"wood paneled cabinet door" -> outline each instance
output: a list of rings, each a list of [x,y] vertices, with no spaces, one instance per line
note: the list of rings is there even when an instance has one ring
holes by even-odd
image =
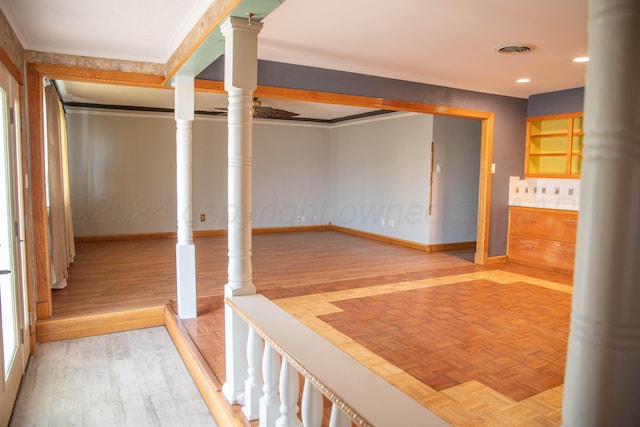
[[[574,270],[576,233],[578,213],[574,211],[557,210],[511,206],[509,216],[508,260],[520,263],[561,270]]]
[[[556,115],[532,117],[527,118],[525,157],[525,177],[579,178],[581,173],[582,153],[582,146],[584,133],[583,128],[583,112]]]

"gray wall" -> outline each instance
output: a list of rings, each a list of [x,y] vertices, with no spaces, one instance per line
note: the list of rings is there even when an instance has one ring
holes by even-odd
[[[575,88],[566,90],[546,93],[533,95],[529,97],[527,108],[527,116],[531,117],[557,114],[578,112],[583,111],[584,93],[584,88]]]
[[[430,234],[432,244],[441,243],[450,243],[476,241],[477,231],[477,216],[480,163],[481,131],[481,121],[477,120],[440,116],[434,116],[434,138],[435,143],[434,156],[435,170],[433,188],[433,203]]]

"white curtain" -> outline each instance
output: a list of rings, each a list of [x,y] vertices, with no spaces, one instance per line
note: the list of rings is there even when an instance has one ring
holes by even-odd
[[[71,205],[66,121],[63,107],[54,84],[45,87],[46,134],[47,148],[49,200],[50,248],[51,259],[52,281],[51,288],[58,289],[66,287],[66,280],[68,276],[68,268],[75,256],[75,250],[71,211]]]

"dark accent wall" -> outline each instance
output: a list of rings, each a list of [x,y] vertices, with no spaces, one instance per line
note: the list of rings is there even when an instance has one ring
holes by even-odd
[[[528,117],[578,112],[583,111],[584,87],[553,92],[538,94],[530,96],[528,101],[527,112]]]
[[[258,85],[299,89],[415,102],[433,105],[477,110],[494,113],[494,121],[493,161],[496,165],[496,171],[492,178],[489,235],[489,256],[500,256],[506,253],[508,214],[508,192],[509,176],[514,175],[523,176],[525,125],[527,110],[527,100],[518,98],[488,94],[360,74],[259,60],[258,68]],[[199,75],[199,79],[220,81],[224,79],[224,57],[220,57]]]

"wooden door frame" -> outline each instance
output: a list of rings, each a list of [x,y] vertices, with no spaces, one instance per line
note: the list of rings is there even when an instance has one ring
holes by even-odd
[[[98,70],[76,67],[54,65],[27,63],[27,105],[28,119],[30,179],[30,192],[33,220],[32,226],[34,255],[33,259],[35,276],[36,312],[38,320],[50,318],[53,313],[50,279],[50,257],[48,241],[49,226],[46,204],[46,180],[44,166],[44,119],[43,102],[44,78],[133,86],[168,89],[161,84],[164,80],[163,76],[129,73],[118,71]]]
[[[164,85],[165,78],[161,76],[67,66],[27,63],[27,101],[29,140],[29,160],[31,172],[31,197],[33,221],[33,246],[35,251],[34,262],[37,319],[47,319],[53,314],[50,281],[50,257],[48,245],[48,225],[46,205],[46,178],[44,172],[44,150],[43,81],[45,77],[53,79],[165,89],[171,89]],[[481,140],[476,249],[474,260],[475,264],[486,264],[488,256],[491,188],[491,165],[493,141],[494,113],[490,112],[379,98],[264,86],[258,86],[254,95],[264,98],[273,98],[344,105],[465,118],[482,120]],[[196,91],[220,93],[225,93],[223,82],[213,81],[195,80]]]

